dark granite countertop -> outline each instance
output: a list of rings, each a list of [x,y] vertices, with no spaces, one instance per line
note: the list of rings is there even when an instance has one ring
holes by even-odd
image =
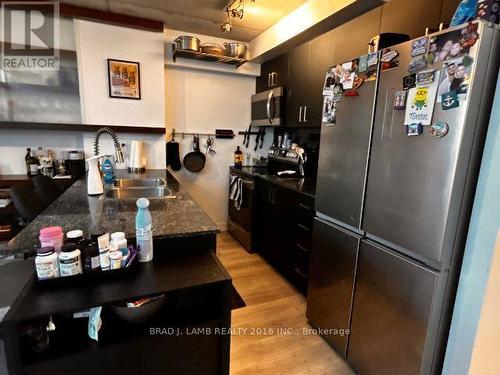
[[[64,232],[75,229],[81,229],[87,234],[98,234],[108,232],[122,231],[126,233],[127,238],[135,237],[135,220],[136,210],[135,199],[129,200],[116,200],[102,196],[87,196],[86,178],[77,181],[14,238],[9,242],[8,248],[2,252],[21,254],[32,249],[39,244],[38,237],[40,228],[54,225],[62,226]],[[130,175],[125,171],[117,171],[117,177],[128,178],[166,178],[168,184],[174,192],[175,198],[170,197],[150,199],[149,209],[153,220],[153,234],[154,238],[185,237],[206,233],[218,233],[219,229],[203,210],[193,199],[178,183],[172,175],[165,170],[150,170],[143,174]]]
[[[301,194],[304,194],[314,198],[315,196],[316,185],[314,180],[309,178],[287,177],[277,177],[273,175],[269,174],[267,167],[260,167],[244,166],[240,168],[230,167],[230,171],[233,171],[241,173],[250,177],[257,177],[280,186],[290,189]]]

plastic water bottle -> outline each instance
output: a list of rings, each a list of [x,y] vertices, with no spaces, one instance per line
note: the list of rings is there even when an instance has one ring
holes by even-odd
[[[138,251],[138,257],[140,262],[147,262],[152,261],[153,257],[153,248],[152,225],[152,218],[148,208],[150,203],[148,199],[144,198],[139,198],[136,202],[138,209],[135,222],[136,228],[136,244]]]

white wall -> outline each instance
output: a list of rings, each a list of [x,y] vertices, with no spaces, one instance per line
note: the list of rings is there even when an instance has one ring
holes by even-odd
[[[216,128],[223,128],[232,129],[236,132],[247,129],[251,118],[250,96],[255,92],[255,78],[230,74],[204,71],[168,66],[166,70],[166,112],[167,134],[174,128],[179,132],[214,132]],[[205,168],[198,174],[190,173],[183,168],[179,171],[173,173],[179,181],[191,194],[220,228],[225,231],[227,224],[228,174],[229,167],[233,162],[233,154],[237,146],[241,146],[244,136],[238,136],[232,140],[218,139],[214,148],[218,153],[214,156],[208,156]],[[180,143],[181,155],[181,161],[185,154],[191,151],[192,145],[192,137],[183,138],[177,135],[176,140]],[[267,130],[264,148],[257,150],[259,154],[266,155],[272,141],[272,130]],[[248,149],[242,148],[243,153],[250,152],[254,155],[254,136]],[[207,138],[203,137],[201,141],[202,147]]]
[[[84,123],[93,124],[110,124],[164,127],[164,57],[163,34],[103,24],[81,20],[75,20],[75,32],[79,70],[80,90]],[[107,64],[107,58],[140,62],[140,74],[141,100],[109,98]]]

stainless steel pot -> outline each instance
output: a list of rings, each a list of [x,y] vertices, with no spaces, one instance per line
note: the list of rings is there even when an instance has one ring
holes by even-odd
[[[199,51],[200,45],[200,41],[198,38],[191,36],[178,36],[174,41],[176,44],[176,48],[182,50],[184,50]]]
[[[224,43],[224,45],[226,49],[226,55],[231,57],[240,58],[244,58],[246,53],[247,46],[244,44],[235,42],[232,42],[228,43]]]

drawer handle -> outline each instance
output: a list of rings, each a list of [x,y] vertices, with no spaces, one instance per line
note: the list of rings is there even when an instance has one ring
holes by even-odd
[[[305,247],[298,243],[296,243],[296,247],[303,251],[303,252],[308,253],[309,253],[309,249],[305,248]]]
[[[300,224],[297,224],[297,226],[305,231],[310,231],[310,228],[307,227],[302,224],[298,223]]]
[[[303,208],[303,209],[312,211],[313,209],[313,208],[302,203],[300,203],[297,205],[301,208]]]
[[[306,277],[307,279],[307,274],[305,274],[296,267],[294,270],[298,275],[305,279]]]

